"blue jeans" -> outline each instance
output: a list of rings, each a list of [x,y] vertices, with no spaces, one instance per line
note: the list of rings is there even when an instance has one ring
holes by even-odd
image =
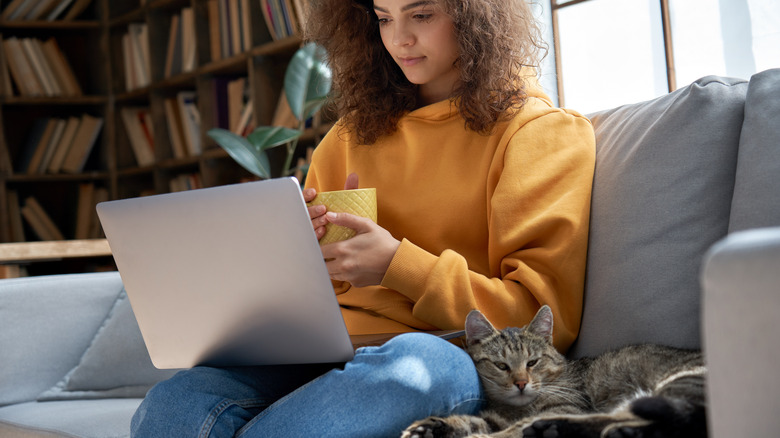
[[[481,387],[472,361],[462,349],[431,335],[415,333],[396,337],[380,347],[359,348],[354,359],[340,368],[312,365],[234,368],[216,368],[198,367],[177,373],[174,377],[153,387],[134,416],[132,422],[132,436],[137,438],[176,437],[398,437],[403,429],[414,421],[432,415],[475,414],[482,405]]]

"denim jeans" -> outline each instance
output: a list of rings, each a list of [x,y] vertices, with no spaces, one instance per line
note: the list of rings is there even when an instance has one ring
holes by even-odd
[[[399,336],[379,347],[365,347],[358,349],[353,360],[340,367],[312,365],[232,368],[216,368],[198,367],[177,373],[174,377],[155,386],[148,394],[132,420],[132,437],[178,437],[398,437],[403,429],[414,421],[432,415],[475,414],[482,405],[481,387],[472,361],[462,349],[431,335],[414,333]]]

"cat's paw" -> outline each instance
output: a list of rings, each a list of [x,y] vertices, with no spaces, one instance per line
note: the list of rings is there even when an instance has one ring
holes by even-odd
[[[644,438],[645,436],[642,430],[643,429],[639,427],[625,426],[618,427],[614,427],[604,431],[604,438]]]
[[[409,426],[402,434],[400,438],[454,438],[464,436],[462,435],[456,434],[452,427],[443,420],[443,419],[435,417],[430,417],[423,420],[418,421]]]
[[[556,438],[575,437],[580,438],[599,437],[599,433],[585,423],[581,423],[562,418],[557,418],[551,419],[540,419],[535,421],[523,428],[523,438]]]

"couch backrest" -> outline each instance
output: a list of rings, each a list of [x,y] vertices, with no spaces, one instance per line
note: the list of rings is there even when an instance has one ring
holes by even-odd
[[[776,226],[780,225],[780,69],[772,69],[756,74],[751,78],[746,99],[744,123],[741,135],[736,178],[729,228],[730,232],[754,228]]]
[[[747,85],[747,81],[710,76],[662,97],[589,115],[595,126],[597,145],[584,308],[581,333],[570,354],[575,357],[597,354],[606,350],[629,344],[651,342],[687,347],[700,347],[700,289],[698,277],[702,256],[709,247],[728,232]]]
[[[115,273],[99,273],[97,274],[47,276],[0,280],[0,406],[26,401],[35,400],[40,393],[56,384],[70,370],[77,365],[123,289],[120,277]]]

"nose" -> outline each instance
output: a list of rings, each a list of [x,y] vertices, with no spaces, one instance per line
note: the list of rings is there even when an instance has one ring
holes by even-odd
[[[526,379],[517,379],[519,380],[515,381],[515,385],[519,390],[522,394],[523,393],[525,389],[528,382]]]
[[[394,46],[406,46],[412,44],[414,40],[414,36],[410,31],[405,24],[401,23],[397,23],[394,28],[393,39],[392,41]]]

